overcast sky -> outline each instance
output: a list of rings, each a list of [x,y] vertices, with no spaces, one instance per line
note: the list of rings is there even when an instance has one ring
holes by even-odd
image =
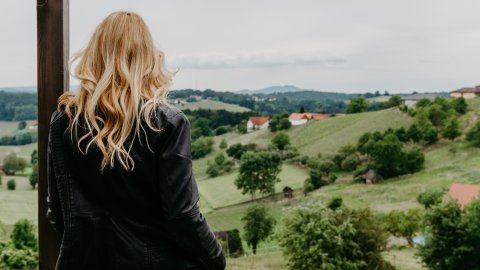
[[[71,54],[86,45],[94,29],[103,18],[113,11],[124,10],[138,12],[148,24],[157,45],[166,55],[168,70],[180,69],[174,80],[173,89],[190,88],[224,90],[257,89],[275,85],[295,85],[299,87],[324,91],[357,92],[384,90],[393,92],[432,91],[447,91],[465,86],[480,84],[480,1],[476,0],[347,0],[336,1],[232,0],[176,0],[166,1],[138,0],[70,0],[70,36]],[[34,0],[14,0],[2,5],[0,12],[0,86],[23,86],[36,84],[36,8]]]

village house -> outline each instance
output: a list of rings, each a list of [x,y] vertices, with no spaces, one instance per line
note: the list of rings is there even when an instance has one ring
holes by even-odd
[[[301,125],[307,123],[308,121],[315,120],[320,120],[325,119],[330,117],[331,116],[327,114],[311,113],[292,113],[288,118],[292,125],[292,126]]]
[[[256,116],[251,116],[247,122],[247,131],[251,131],[261,129],[268,128],[270,117]]]
[[[474,98],[478,96],[480,96],[480,84],[479,86],[473,87],[466,87],[450,92],[450,96],[454,98],[457,98],[462,97],[466,99],[469,99]]]
[[[450,188],[448,195],[459,203],[462,209],[466,205],[472,201],[476,198],[480,197],[480,184],[471,184],[453,183]]]
[[[414,107],[417,102],[418,101],[422,99],[428,99],[432,101],[437,97],[439,96],[435,94],[413,94],[402,98],[404,105],[405,105],[410,108],[410,107]]]

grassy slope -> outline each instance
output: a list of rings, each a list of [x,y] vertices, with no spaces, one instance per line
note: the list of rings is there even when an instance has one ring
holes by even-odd
[[[237,112],[241,112],[250,111],[250,109],[233,104],[230,104],[218,101],[212,100],[200,100],[202,101],[188,103],[183,105],[175,105],[179,108],[183,110],[185,109],[196,110],[201,108],[204,109],[218,110],[223,109],[228,111]]]

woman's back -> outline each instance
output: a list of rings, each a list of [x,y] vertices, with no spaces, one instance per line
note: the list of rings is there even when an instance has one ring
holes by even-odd
[[[52,115],[48,151],[48,217],[55,229],[64,232],[57,269],[178,269],[225,269],[224,253],[198,208],[198,190],[192,171],[190,131],[190,125],[184,114],[179,110],[166,105],[166,98],[172,75],[164,69],[164,54],[155,47],[148,28],[142,18],[137,14],[129,12],[114,12],[100,23],[88,44],[74,59],[80,59],[73,75],[81,81],[78,92],[67,91],[59,97],[57,109]]]

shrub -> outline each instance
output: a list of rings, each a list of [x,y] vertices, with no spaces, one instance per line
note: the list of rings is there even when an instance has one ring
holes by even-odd
[[[476,199],[468,205],[462,210],[459,204],[453,201],[449,201],[439,205],[434,206],[431,210],[427,212],[425,219],[426,227],[426,236],[425,243],[419,246],[417,255],[421,257],[424,264],[430,269],[436,270],[453,269],[480,269],[480,257],[478,256],[480,248],[480,221],[480,200]]]
[[[430,209],[432,207],[441,203],[442,199],[443,196],[445,192],[442,190],[428,190],[418,195],[417,200],[417,202],[423,205],[426,209]]]
[[[466,136],[466,140],[470,142],[473,146],[478,147],[480,147],[480,121],[479,121],[467,132]]]
[[[360,159],[359,158],[356,154],[353,154],[348,156],[342,161],[341,166],[342,170],[348,171],[352,171],[355,170],[360,163]]]
[[[37,240],[36,236],[34,232],[34,227],[33,223],[26,219],[21,219],[14,224],[14,228],[10,237],[13,244],[15,248],[20,249],[24,249],[28,248],[37,251],[38,243],[37,245]]]
[[[38,254],[30,249],[16,249],[6,248],[0,251],[0,269],[35,269],[38,264]]]
[[[213,150],[213,146],[214,142],[213,138],[207,137],[201,137],[194,141],[192,145],[192,159],[198,159],[203,157],[207,155]]]
[[[381,252],[385,250],[386,240],[386,234],[369,209],[357,210],[342,209],[341,211],[334,211],[320,204],[314,204],[293,208],[289,208],[276,235],[285,257],[288,261],[288,268],[298,270],[318,269],[322,270],[337,269],[395,269],[381,257]]]
[[[459,123],[456,117],[452,117],[448,119],[444,127],[443,132],[442,134],[444,138],[452,140],[452,142],[456,138],[461,135],[461,133]]]
[[[406,211],[394,210],[385,215],[384,220],[386,230],[395,236],[400,237],[404,237],[407,241],[410,247],[414,247],[413,238],[418,231],[420,230],[421,226],[422,215],[419,209],[410,209]]]
[[[347,106],[347,108],[346,112],[349,114],[365,112],[368,110],[369,105],[365,98],[361,97],[354,97],[356,98],[352,98]]]
[[[220,149],[225,149],[229,146],[228,145],[225,139],[222,139],[222,140],[219,146]]]
[[[15,179],[11,179],[7,181],[7,189],[10,190],[15,190],[16,188],[16,183]]]

